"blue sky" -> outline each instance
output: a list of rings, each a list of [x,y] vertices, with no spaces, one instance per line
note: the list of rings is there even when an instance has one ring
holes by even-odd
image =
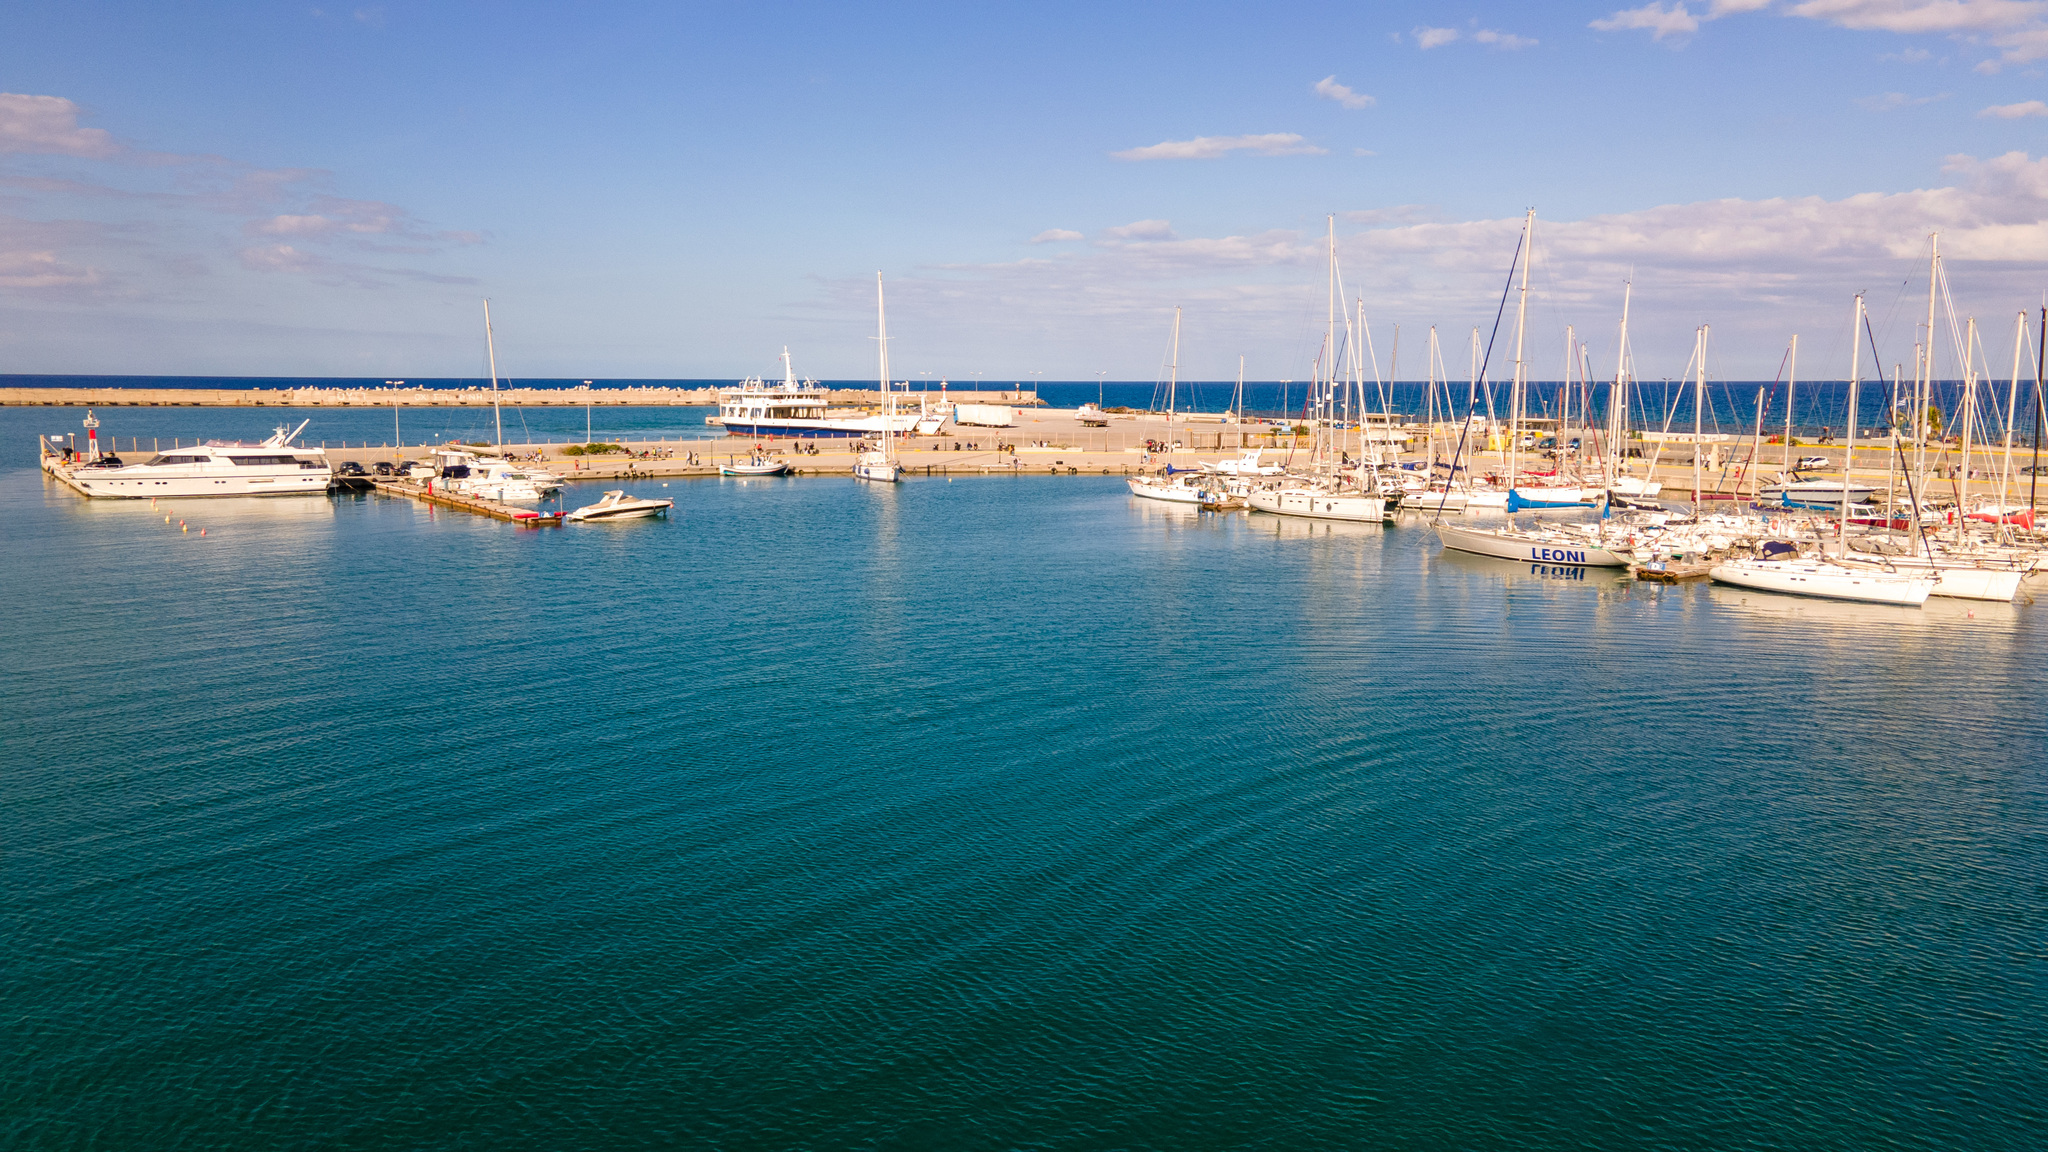
[[[2048,4],[2018,0],[1720,0],[1716,3],[1063,6],[57,4],[18,0],[0,15],[0,371],[399,375],[479,374],[481,296],[493,298],[503,370],[514,376],[713,377],[772,371],[785,343],[808,375],[854,379],[872,372],[872,276],[888,278],[897,375],[1150,379],[1159,372],[1172,308],[1185,305],[1184,375],[1306,376],[1323,321],[1323,221],[1336,213],[1347,289],[1363,301],[1383,357],[1400,323],[1405,378],[1432,323],[1459,373],[1472,324],[1489,323],[1523,208],[1540,214],[1533,341],[1561,363],[1564,325],[1575,323],[1610,372],[1622,279],[1634,275],[1636,361],[1646,378],[1683,372],[1696,324],[1713,324],[1714,374],[1771,377],[1791,333],[1802,333],[1802,376],[1844,374],[1851,293],[1868,290],[1888,358],[1910,357],[1928,231],[1943,230],[1958,309],[2005,333],[1994,360],[2008,362],[2011,318],[2048,288]]]

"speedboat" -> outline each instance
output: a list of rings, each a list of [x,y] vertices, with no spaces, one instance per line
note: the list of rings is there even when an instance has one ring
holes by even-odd
[[[1777,483],[1764,486],[1758,494],[1761,499],[1774,500],[1791,507],[1821,508],[1840,508],[1846,491],[1848,503],[1861,503],[1869,500],[1875,493],[1875,488],[1858,484],[1846,484],[1839,480],[1814,479],[1796,473],[1782,477]]]
[[[1205,470],[1219,474],[1239,476],[1276,476],[1284,474],[1285,468],[1278,464],[1261,464],[1260,459],[1263,449],[1253,448],[1243,450],[1238,458],[1223,460],[1204,466]]]
[[[71,482],[89,497],[123,498],[296,495],[325,494],[332,479],[332,469],[321,448],[295,447],[290,443],[307,424],[288,432],[281,424],[270,437],[257,444],[215,441],[190,447],[161,450],[147,462],[117,467],[82,466],[71,473]]]
[[[730,461],[719,466],[720,476],[778,476],[788,473],[789,467],[788,462],[772,460],[762,455],[756,454],[746,462]]]
[[[1731,559],[1716,565],[1708,571],[1712,581],[1744,588],[1820,598],[1913,606],[1923,605],[1936,587],[1937,577],[1930,573],[1892,571],[1848,566],[1825,561],[1773,559]]]
[[[621,490],[606,491],[601,500],[568,513],[565,518],[572,521],[587,522],[662,517],[673,505],[673,501],[665,499],[656,500],[631,497]]]

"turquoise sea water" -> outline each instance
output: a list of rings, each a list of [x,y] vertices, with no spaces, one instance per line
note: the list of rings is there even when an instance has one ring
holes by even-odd
[[[1934,601],[1923,611],[1829,605],[1700,586],[1657,588],[1443,554],[1422,525],[1332,528],[1143,505],[1105,477],[672,482],[673,520],[531,531],[379,497],[173,504],[90,503],[47,486],[14,448],[0,470],[0,704],[1,1141],[10,1147],[939,1148],[2035,1148],[2048,1141],[2048,731],[2039,679],[2048,650],[2042,609]],[[47,416],[0,411],[0,444],[26,446]]]

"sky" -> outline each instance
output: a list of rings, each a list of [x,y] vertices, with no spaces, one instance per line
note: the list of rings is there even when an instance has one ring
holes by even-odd
[[[1018,5],[97,3],[12,0],[0,16],[0,373],[482,376],[484,298],[491,299],[500,372],[511,377],[718,378],[777,373],[786,346],[800,376],[873,378],[876,274],[886,285],[893,376],[914,381],[1153,380],[1166,374],[1175,307],[1181,308],[1182,378],[1305,379],[1313,369],[1329,310],[1327,230],[1334,226],[1347,310],[1363,308],[1381,369],[1420,378],[1433,325],[1449,376],[1468,376],[1474,327],[1490,334],[1526,210],[1537,212],[1526,355],[1537,377],[1562,374],[1570,324],[1598,377],[1613,373],[1625,281],[1635,370],[1644,379],[1682,375],[1706,324],[1710,377],[1773,379],[1797,333],[1801,379],[1847,375],[1854,294],[1865,292],[1883,360],[1909,364],[1926,310],[1929,233],[1940,232],[1949,285],[1936,342],[1945,375],[1960,357],[1948,317],[1978,319],[1989,370],[2010,374],[2016,313],[2041,306],[2048,272],[2048,0],[1660,0],[1650,3]],[[1513,299],[1489,375],[1512,357]]]

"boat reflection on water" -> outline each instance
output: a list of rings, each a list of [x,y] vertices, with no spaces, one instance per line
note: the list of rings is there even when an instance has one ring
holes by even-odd
[[[1982,624],[2008,628],[2020,618],[2017,604],[1989,601],[1971,601],[1933,597],[1920,606],[1819,599],[1746,589],[1728,585],[1710,585],[1707,590],[1716,609],[1753,619],[1842,626],[1846,628],[1880,627],[1891,633],[1901,629],[1944,629]]]

